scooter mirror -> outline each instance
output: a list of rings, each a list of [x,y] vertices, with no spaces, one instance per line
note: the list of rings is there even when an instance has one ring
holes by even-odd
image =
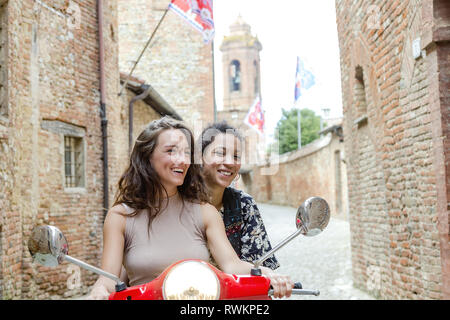
[[[68,244],[66,239],[62,232],[57,227],[46,225],[43,226],[39,226],[34,228],[28,242],[28,248],[34,261],[46,267],[55,267],[65,261],[76,264],[81,267],[114,280],[116,283],[116,291],[123,291],[127,286],[115,275],[81,261],[68,255]]]
[[[296,218],[296,224],[297,230],[268,252],[257,260],[253,262],[254,266],[251,272],[252,275],[261,275],[260,265],[274,253],[280,249],[300,234],[307,236],[314,236],[322,232],[328,224],[330,217],[330,211],[327,201],[319,197],[311,197],[301,204],[297,211]]]
[[[298,209],[296,216],[296,225],[297,229],[301,230],[301,233],[306,236],[314,236],[319,234],[325,229],[329,222],[330,218],[330,210],[327,202],[323,198],[317,197],[312,197],[307,199],[304,203],[302,203]]]
[[[66,239],[62,232],[57,227],[46,225],[44,226],[38,226],[33,229],[28,242],[28,249],[34,261],[44,266],[50,267],[54,267],[63,262],[64,258],[68,253],[68,244]]]

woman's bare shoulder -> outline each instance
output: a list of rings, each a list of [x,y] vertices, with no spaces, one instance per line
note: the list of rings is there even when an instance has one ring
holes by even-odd
[[[207,202],[203,202],[199,204],[199,205],[202,211],[203,212],[211,214],[212,213],[218,213],[217,209],[214,206]]]
[[[222,221],[220,214],[216,208],[212,205],[208,203],[202,203],[201,206],[201,210],[204,223],[207,227],[213,224],[221,223]]]
[[[126,216],[128,213],[126,209],[123,205],[119,204],[110,208],[107,213],[104,224],[105,228],[119,229],[122,231],[126,230],[125,229],[126,221]]]
[[[127,215],[128,213],[124,205],[122,204],[117,204],[109,209],[108,212],[109,213],[117,214],[122,215]]]

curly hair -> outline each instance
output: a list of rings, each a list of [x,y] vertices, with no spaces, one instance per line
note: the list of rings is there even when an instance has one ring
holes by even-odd
[[[181,130],[186,137],[191,148],[191,163],[185,177],[183,184],[177,188],[184,205],[185,200],[190,202],[203,203],[208,200],[204,182],[200,170],[200,166],[194,163],[194,138],[190,129],[182,122],[167,116],[150,122],[137,138],[132,151],[128,167],[119,179],[117,192],[115,198],[114,205],[124,203],[135,210],[130,216],[134,216],[143,210],[147,209],[149,216],[149,229],[153,220],[162,210],[163,202],[168,196],[167,190],[163,186],[157,173],[152,166],[150,160],[152,154],[157,144],[159,135],[165,130],[174,129]]]

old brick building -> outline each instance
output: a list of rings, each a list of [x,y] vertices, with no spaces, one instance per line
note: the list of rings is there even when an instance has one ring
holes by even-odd
[[[353,272],[354,284],[382,298],[393,299],[450,299],[450,253],[449,230],[450,180],[450,108],[449,91],[450,19],[450,4],[447,0],[373,1],[336,0],[337,21],[340,47],[343,96],[345,149],[348,173]]]
[[[36,295],[42,297],[68,292],[65,280],[68,276],[66,265],[50,270],[32,264],[26,245],[31,228],[36,224],[52,224],[60,227],[69,239],[71,253],[91,263],[97,263],[99,254],[102,211],[102,146],[99,107],[99,54],[98,49],[96,1],[86,1],[75,3],[81,14],[74,23],[68,12],[69,1],[11,1],[2,1],[2,93],[1,140],[1,173],[0,194],[1,199],[0,260],[1,293],[3,298],[30,298]],[[106,79],[108,91],[106,95],[108,111],[113,110],[119,102],[113,93],[118,87],[117,47],[111,33],[107,33],[105,43],[107,51],[105,65],[109,72]],[[105,25],[116,28],[114,2],[110,1],[105,11]],[[83,273],[83,280],[92,280],[94,276]]]
[[[107,207],[112,204],[117,181],[128,161],[129,144],[149,121],[166,114],[182,118],[149,82],[135,77],[129,81],[125,94],[118,96],[124,76],[119,69],[118,1],[76,0],[1,0],[0,5],[0,245],[0,299],[44,299],[68,297],[85,294],[98,276],[65,262],[54,269],[42,267],[33,263],[27,248],[27,241],[33,226],[41,224],[55,225],[62,230],[69,242],[69,254],[94,265],[100,265],[105,194],[108,194]],[[107,124],[107,158],[103,154],[102,122]],[[108,185],[104,188],[104,163],[107,168]],[[100,52],[105,53],[100,65]]]
[[[212,70],[212,44],[204,45],[201,34],[190,26],[173,12],[169,11],[164,18],[155,34],[154,38],[142,57],[132,74],[152,85],[169,104],[174,107],[183,119],[194,128],[199,122],[203,125],[213,121],[214,117],[213,75]],[[118,35],[120,39],[119,52],[120,70],[125,73],[129,73],[154,29],[160,20],[168,6],[171,0],[118,0],[119,24]],[[196,131],[201,132],[200,128]]]

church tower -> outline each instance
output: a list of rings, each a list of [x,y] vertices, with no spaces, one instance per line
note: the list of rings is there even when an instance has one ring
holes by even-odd
[[[240,172],[242,177],[239,187],[247,192],[251,192],[250,174],[254,165],[256,165],[264,157],[265,149],[264,139],[254,130],[245,124],[244,120],[254,102],[256,97],[261,98],[260,53],[262,46],[257,37],[251,34],[251,28],[249,24],[245,23],[240,14],[237,19],[230,27],[230,34],[224,38],[220,47],[222,54],[223,82],[224,91],[223,102],[223,110],[217,112],[217,121],[225,120],[231,125],[239,130],[244,137],[243,150],[241,161],[241,168]]]
[[[219,120],[226,120],[232,125],[238,128],[242,126],[244,119],[249,109],[258,95],[261,97],[260,72],[260,58],[259,53],[263,48],[257,37],[251,34],[251,27],[239,16],[236,21],[230,26],[230,34],[224,38],[220,48],[222,55],[224,93],[223,100],[223,110],[219,111],[217,118]]]

